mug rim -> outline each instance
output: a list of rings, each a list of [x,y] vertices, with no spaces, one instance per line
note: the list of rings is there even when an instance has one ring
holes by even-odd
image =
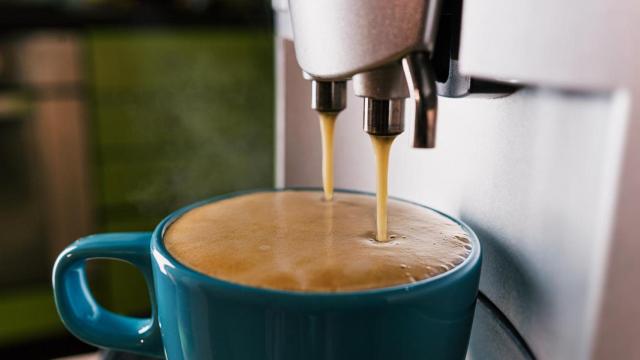
[[[281,289],[265,288],[242,284],[214,277],[189,267],[178,260],[166,249],[163,241],[166,230],[180,217],[191,210],[215,202],[249,194],[264,192],[299,191],[307,191],[322,192],[319,187],[286,187],[284,188],[261,188],[232,192],[216,196],[187,205],[173,212],[164,218],[156,227],[153,232],[151,242],[151,256],[160,268],[161,272],[166,275],[167,271],[164,267],[169,265],[172,273],[178,272],[180,277],[185,276],[194,278],[199,282],[215,287],[226,292],[237,292],[243,296],[256,295],[274,298],[318,299],[324,301],[328,299],[341,300],[355,300],[360,301],[364,298],[390,299],[395,295],[406,296],[412,293],[434,290],[457,278],[461,278],[478,266],[481,259],[481,244],[475,232],[466,224],[462,221],[441,211],[413,201],[391,196],[388,198],[415,205],[432,211],[443,216],[457,224],[469,235],[469,239],[472,245],[471,253],[464,261],[453,268],[435,276],[414,282],[378,288],[332,292],[324,291],[283,290]],[[375,196],[375,193],[348,189],[334,189],[339,193]]]

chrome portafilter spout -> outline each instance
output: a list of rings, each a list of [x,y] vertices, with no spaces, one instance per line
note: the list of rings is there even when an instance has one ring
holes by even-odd
[[[327,81],[311,79],[312,91],[311,104],[311,108],[321,113],[332,113],[336,114],[345,109],[346,105],[346,81]]]
[[[404,99],[398,99],[382,100],[365,97],[364,101],[363,130],[370,135],[383,136],[394,136],[398,135],[404,131]]]
[[[416,104],[414,147],[433,147],[435,143],[435,118],[436,112],[435,83],[428,55],[434,50],[442,0],[406,0],[401,2],[385,0],[288,0],[296,57],[301,69],[313,79],[326,80],[342,80],[352,78],[356,95],[373,101],[366,101],[365,113],[373,115],[365,118],[366,129],[383,128],[377,124],[394,119],[398,106],[392,103],[397,99],[413,97]],[[330,96],[326,98],[322,96],[322,81],[314,85],[318,91],[314,96],[317,110],[324,111],[319,100],[336,100]],[[375,100],[389,100],[391,104],[383,105]],[[403,66],[410,86],[409,91],[403,72]],[[381,108],[386,110],[388,116],[379,115]],[[337,106],[328,106],[330,111]],[[414,127],[407,124],[407,129]]]
[[[367,72],[356,74],[353,78],[354,91],[356,95],[364,98],[363,121],[363,130],[370,135],[385,136],[396,136],[403,132],[404,128],[404,99],[409,96],[405,79],[399,62],[395,62]]]
[[[408,54],[402,61],[402,65],[410,93],[415,105],[414,125],[412,128],[413,134],[411,134],[414,148],[431,148],[435,147],[435,140],[437,117],[437,97],[435,77],[428,53],[424,51],[419,51]]]

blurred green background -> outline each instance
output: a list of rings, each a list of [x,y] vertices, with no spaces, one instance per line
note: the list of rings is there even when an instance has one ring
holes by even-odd
[[[223,30],[219,31],[189,30],[180,32],[140,32],[133,34],[114,31],[95,32],[89,38],[89,54],[93,64],[93,113],[96,148],[96,177],[99,181],[98,209],[101,221],[99,231],[122,231],[150,229],[173,210],[197,200],[240,189],[273,186],[273,63],[271,35],[263,32]],[[107,303],[113,309],[122,312],[139,312],[146,296],[141,276],[130,274],[130,267],[112,263]]]
[[[151,229],[165,216],[176,209],[197,200],[240,189],[273,186],[273,112],[273,70],[272,36],[264,31],[189,30],[176,33],[172,31],[137,32],[105,31],[93,33],[89,38],[89,56],[93,64],[93,112],[98,190],[99,231],[123,231]],[[144,309],[146,295],[142,277],[129,266],[111,262],[106,304],[116,311],[135,314]]]
[[[185,30],[180,32],[168,31],[139,32],[105,31],[92,33],[88,40],[88,50],[92,65],[92,113],[97,159],[96,176],[99,180],[99,210],[101,214],[101,231],[121,231],[150,228],[173,209],[197,200],[237,189],[272,185],[273,171],[273,60],[271,34],[258,31],[230,31]]]
[[[217,28],[196,26],[176,28],[126,28],[105,27],[82,33],[83,62],[86,74],[86,99],[88,106],[90,168],[96,232],[150,230],[171,211],[197,200],[240,189],[273,186],[274,150],[274,95],[272,30],[265,27],[239,27]],[[50,283],[45,282],[0,290],[0,354],[7,355],[18,344],[30,344],[49,337],[68,336],[55,312]],[[126,314],[141,315],[148,313],[147,291],[141,276],[131,265],[100,260],[89,264],[93,290],[104,307]]]

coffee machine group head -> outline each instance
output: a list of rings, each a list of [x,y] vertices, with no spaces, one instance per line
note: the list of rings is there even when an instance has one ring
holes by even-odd
[[[435,146],[435,135],[437,111],[437,101],[435,79],[430,57],[434,47],[440,0],[406,0],[401,2],[390,0],[325,0],[321,1],[289,0],[296,56],[306,78],[312,81],[312,108],[320,112],[338,113],[346,107],[346,81],[352,78],[355,94],[364,98],[363,125],[365,132],[375,135],[392,136],[402,133],[404,129],[404,108],[405,98],[410,97],[415,101],[415,116],[412,129],[413,146],[419,148],[430,148]]]

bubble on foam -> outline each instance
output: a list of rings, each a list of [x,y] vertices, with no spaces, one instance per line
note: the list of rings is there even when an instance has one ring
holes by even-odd
[[[405,277],[406,275],[408,279],[412,282],[416,282],[416,280],[414,276],[410,273],[409,272],[405,272]]]

